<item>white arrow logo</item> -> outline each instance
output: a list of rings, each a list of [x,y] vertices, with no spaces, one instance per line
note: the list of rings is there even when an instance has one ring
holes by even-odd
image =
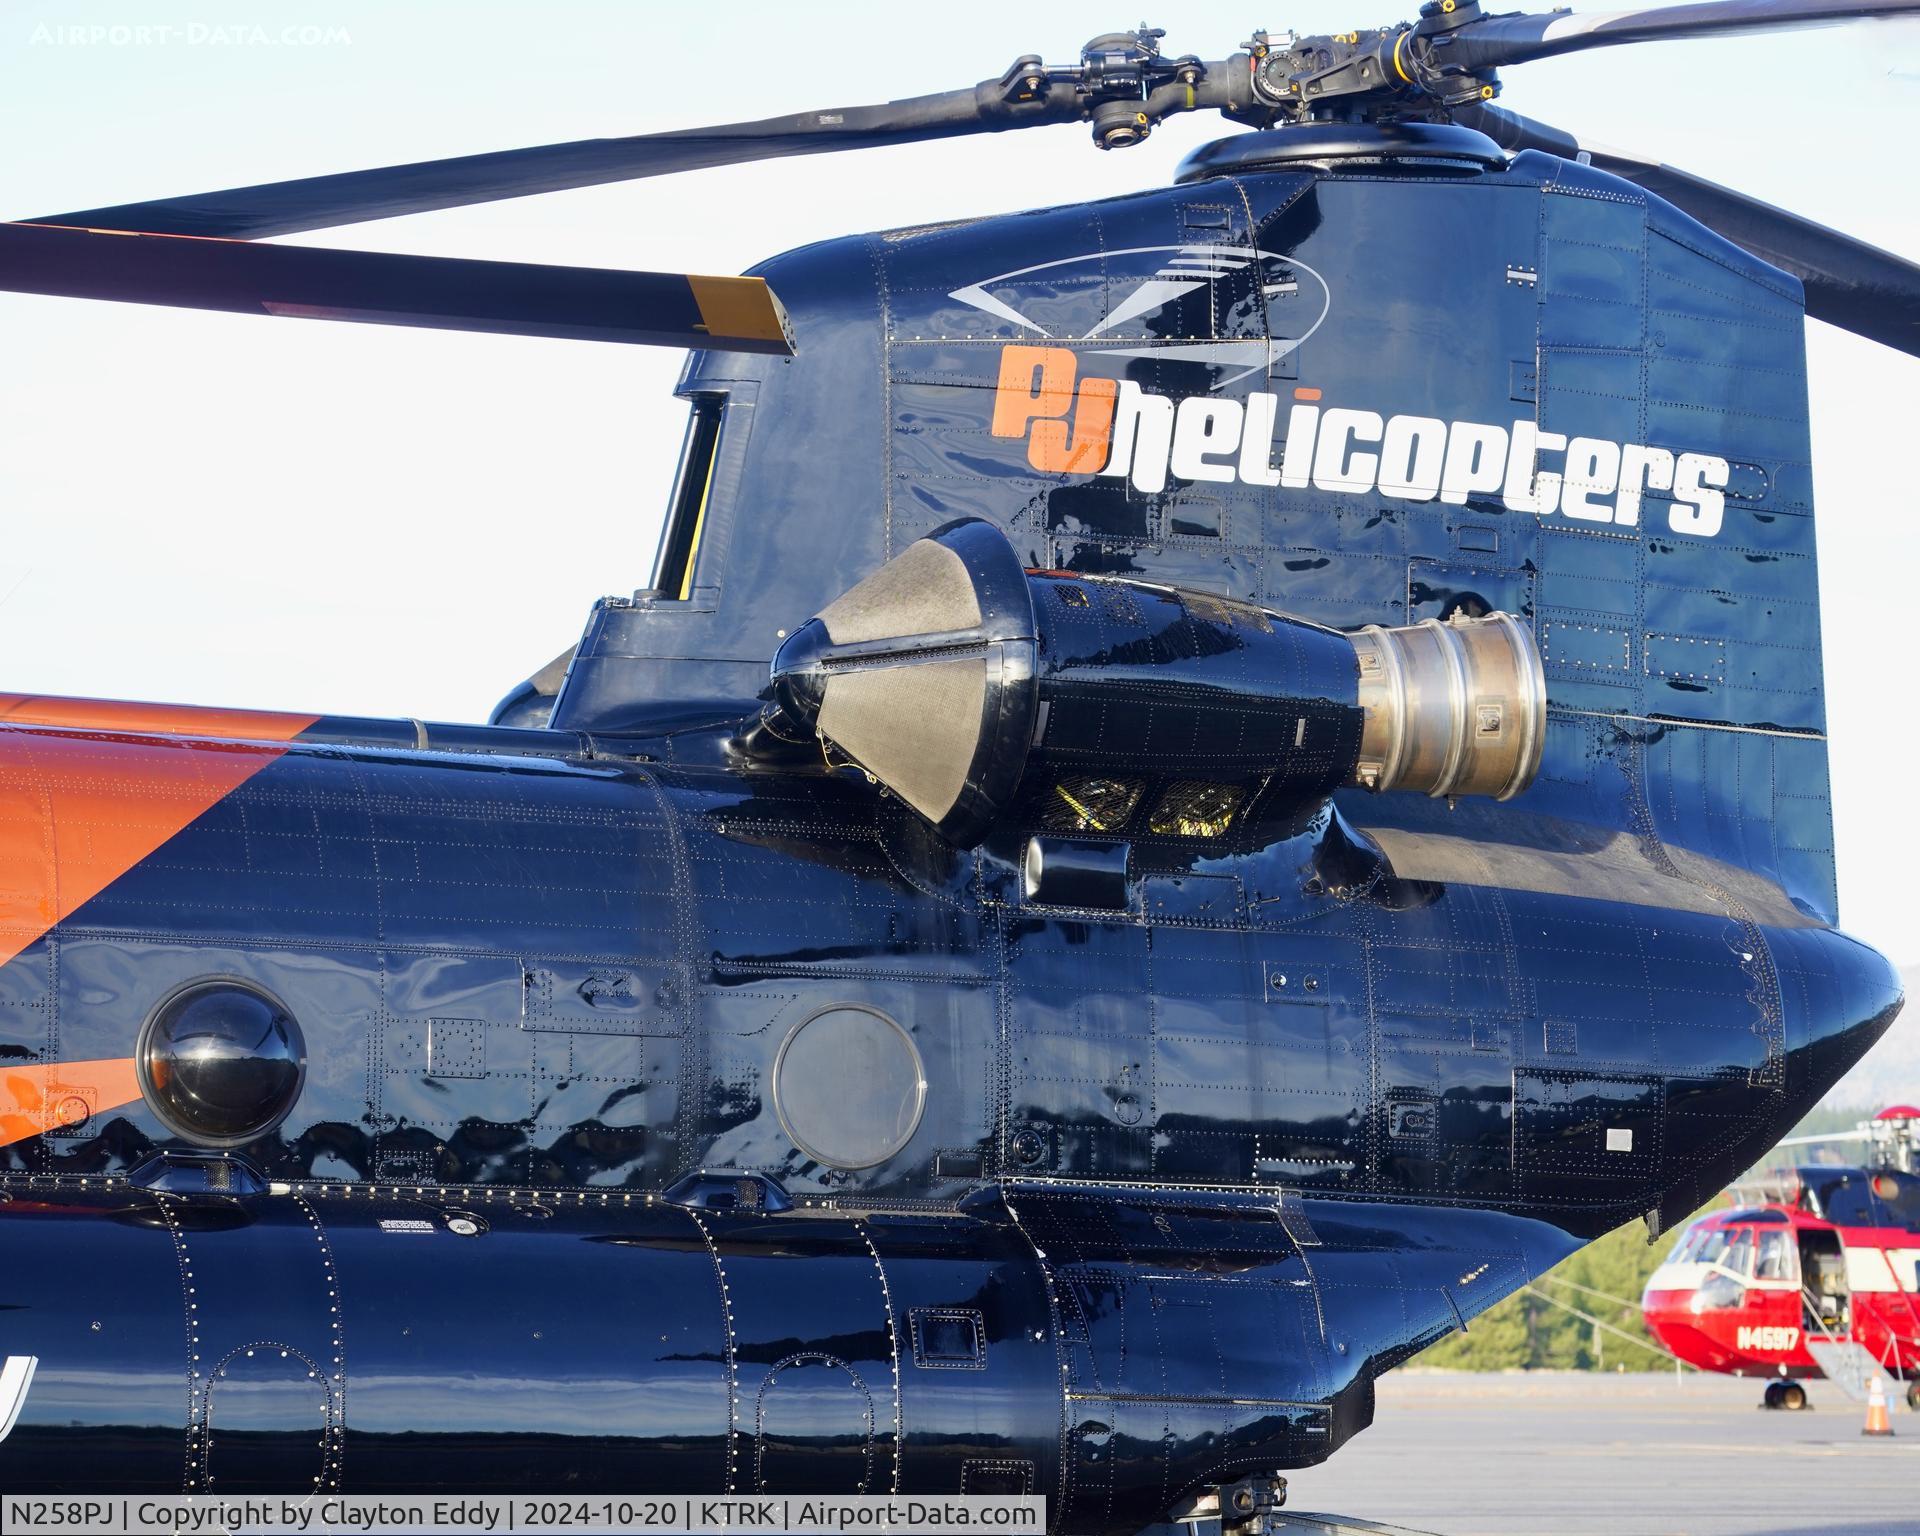
[[[1252,248],[1193,244],[1136,247],[1081,255],[1020,268],[950,292],[951,298],[1055,342],[1099,343],[1086,350],[1124,358],[1176,360],[1238,370],[1215,384],[1217,388],[1273,364],[1298,347],[1325,320],[1331,297],[1324,278],[1301,261]],[[1110,332],[1154,314],[1189,292],[1252,271],[1268,310],[1269,336],[1250,339],[1167,339],[1144,336],[1130,343],[1113,344]],[[1078,269],[1088,269],[1102,282],[1128,280],[1110,269],[1114,263],[1137,268],[1136,285],[1080,337],[1061,336],[1008,301],[1029,288],[1035,297],[1054,298],[1089,281]]]

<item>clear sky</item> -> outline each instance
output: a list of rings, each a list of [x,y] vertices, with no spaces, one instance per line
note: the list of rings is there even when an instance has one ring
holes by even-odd
[[[0,295],[0,689],[443,718],[481,719],[504,689],[573,641],[594,596],[644,583],[685,417],[671,393],[680,355],[637,348],[210,315]],[[0,0],[0,218],[418,159],[854,104],[972,84],[1028,51],[1068,62],[1094,33],[1134,26],[1140,5],[971,3],[956,10],[860,3],[337,3],[267,0]],[[704,172],[318,233],[310,243],[586,265],[732,273],[783,248],[847,232],[1103,196],[1163,183],[1184,151],[1230,128],[1195,115],[1128,152],[1099,154],[1079,126]],[[1920,209],[1910,161],[1920,125],[1920,25],[1906,22],[1595,53],[1510,70],[1504,103],[1594,139],[1657,156],[1920,260]],[[1900,961],[1920,960],[1907,874],[1920,848],[1912,774],[1920,749],[1909,669],[1920,538],[1920,361],[1812,324],[1809,345],[1842,920]],[[1258,26],[1328,32],[1395,19],[1377,0],[1358,12],[1324,0],[1275,10],[1184,0],[1153,15],[1169,52],[1225,57]]]

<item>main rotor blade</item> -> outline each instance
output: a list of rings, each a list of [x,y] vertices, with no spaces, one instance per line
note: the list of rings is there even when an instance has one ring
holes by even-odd
[[[1071,86],[1047,85],[1031,101],[1009,102],[999,80],[972,88],[873,105],[617,139],[598,139],[436,160],[53,215],[31,222],[175,234],[253,239],[555,191],[788,156],[830,152],[1074,120],[1079,109]]]
[[[1497,107],[1470,105],[1453,110],[1454,121],[1485,133],[1508,149],[1537,149],[1572,160],[1584,152],[1595,165],[1634,182],[1670,202],[1742,248],[1801,279],[1808,316],[1920,357],[1920,266],[1861,240],[1688,173],[1620,151],[1584,143],[1565,131]]]
[[[0,223],[0,290],[236,312],[573,339],[792,355],[785,313],[764,280],[425,257],[18,223]]]
[[[1433,38],[1435,61],[1473,71],[1495,69],[1547,57],[1622,44],[1720,37],[1748,33],[1825,26],[1851,21],[1920,13],[1920,0],[1709,0],[1699,3],[1638,10],[1584,13],[1559,12],[1488,17]]]

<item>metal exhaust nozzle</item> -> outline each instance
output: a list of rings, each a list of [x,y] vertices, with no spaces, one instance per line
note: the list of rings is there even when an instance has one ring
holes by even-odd
[[[1511,615],[1497,611],[1483,618],[1428,619],[1414,626],[1390,628],[1374,625],[1348,635],[1359,660],[1359,702],[1363,712],[1362,743],[1351,781],[1373,790],[1422,790],[1431,796],[1484,795],[1505,801],[1528,787],[1540,767],[1545,733],[1546,693],[1542,663],[1530,631]]]

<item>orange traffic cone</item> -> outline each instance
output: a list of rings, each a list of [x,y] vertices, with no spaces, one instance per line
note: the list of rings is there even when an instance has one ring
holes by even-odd
[[[1882,1376],[1877,1372],[1870,1378],[1867,1404],[1866,1419],[1862,1432],[1866,1436],[1890,1436],[1894,1433],[1891,1427]]]

